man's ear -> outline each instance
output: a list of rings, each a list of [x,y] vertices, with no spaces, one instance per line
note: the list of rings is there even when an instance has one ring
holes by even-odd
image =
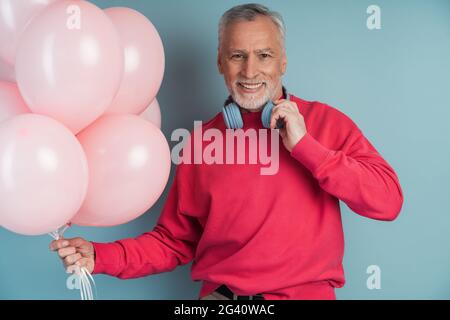
[[[221,60],[221,55],[220,51],[218,51],[217,60],[217,66],[220,74],[224,74],[223,68]]]
[[[285,52],[283,55],[281,66],[281,71],[283,76],[286,72],[287,66],[287,56]]]

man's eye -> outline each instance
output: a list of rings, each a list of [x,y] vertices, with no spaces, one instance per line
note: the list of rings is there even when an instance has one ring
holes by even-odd
[[[238,60],[243,58],[243,55],[241,54],[234,54],[233,56],[232,54],[232,59],[238,59]]]
[[[266,59],[270,57],[271,57],[271,55],[266,53],[262,53],[264,54],[260,54],[260,57],[264,59]]]

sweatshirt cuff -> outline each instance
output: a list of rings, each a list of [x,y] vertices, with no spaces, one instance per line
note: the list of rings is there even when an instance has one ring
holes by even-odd
[[[294,147],[291,152],[291,156],[293,157],[301,163],[314,174],[319,167],[320,167],[332,152],[321,144],[308,133],[307,132]]]
[[[119,243],[100,243],[92,242],[95,252],[95,264],[93,274],[107,274],[113,276],[120,274],[121,268],[122,249]]]

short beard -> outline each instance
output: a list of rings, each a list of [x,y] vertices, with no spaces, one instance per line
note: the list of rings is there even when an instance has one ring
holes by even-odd
[[[269,82],[264,82],[264,93],[261,98],[257,98],[253,95],[247,95],[245,96],[236,91],[233,86],[228,87],[230,93],[234,101],[242,108],[249,111],[257,111],[264,106],[273,98],[276,93],[276,89],[281,82],[279,83],[271,85]],[[234,84],[237,86],[239,81]]]

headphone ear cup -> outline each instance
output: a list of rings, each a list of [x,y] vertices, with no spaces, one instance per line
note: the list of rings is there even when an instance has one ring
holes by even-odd
[[[262,112],[261,119],[262,123],[265,128],[270,129],[270,123],[272,115],[273,110],[275,106],[272,101],[269,101],[264,108]],[[277,121],[277,128],[280,129],[284,126],[283,123],[278,123]],[[286,92],[286,100],[290,100],[291,99],[290,95]]]
[[[226,106],[224,106],[222,112],[225,123],[228,129],[242,129],[243,127],[243,120],[238,106],[234,103],[231,103]]]
[[[261,116],[261,120],[264,127],[268,129],[270,128],[270,124],[272,112],[274,107],[274,104],[271,102],[273,101],[269,101],[263,109]]]

